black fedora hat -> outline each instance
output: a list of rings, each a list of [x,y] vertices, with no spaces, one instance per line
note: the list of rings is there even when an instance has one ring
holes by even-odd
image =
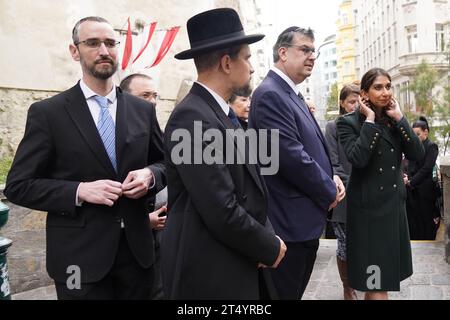
[[[242,44],[250,44],[261,40],[266,35],[260,34],[246,35],[243,30],[242,24],[236,11],[230,8],[221,8],[207,11],[194,16],[187,21],[187,28],[191,49],[176,54],[174,58],[181,60],[190,59],[201,54],[217,50]]]

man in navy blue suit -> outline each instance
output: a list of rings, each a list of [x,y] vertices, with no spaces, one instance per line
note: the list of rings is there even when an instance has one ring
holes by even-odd
[[[279,150],[271,150],[279,153],[280,164],[279,171],[274,175],[264,177],[269,191],[269,218],[275,230],[285,241],[288,249],[284,259],[276,270],[272,270],[273,281],[281,299],[301,299],[310,277],[315,261],[320,238],[325,225],[327,213],[334,208],[345,195],[345,189],[339,178],[333,175],[332,165],[322,132],[296,86],[311,75],[317,55],[314,46],[314,35],[312,30],[295,27],[290,27],[281,33],[273,49],[275,65],[262,83],[255,91],[250,112],[249,127],[256,129],[279,129]]]

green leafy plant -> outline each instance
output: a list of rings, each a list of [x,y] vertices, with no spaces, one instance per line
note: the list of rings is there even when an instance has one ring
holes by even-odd
[[[13,159],[12,157],[2,157],[4,158],[0,159],[0,184],[4,184],[6,182],[6,178],[9,171],[11,167]]]
[[[417,109],[422,110],[423,113],[427,115],[431,114],[433,107],[433,90],[438,83],[439,76],[437,71],[424,60],[416,67],[415,74],[409,87],[410,90],[414,93]]]
[[[339,107],[339,98],[338,85],[336,81],[331,87],[329,95],[327,99],[327,107],[325,117],[327,121],[333,120],[336,116],[337,113],[338,115]]]

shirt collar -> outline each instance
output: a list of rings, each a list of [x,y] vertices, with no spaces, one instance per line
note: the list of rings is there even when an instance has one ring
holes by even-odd
[[[217,102],[226,115],[228,116],[229,110],[230,108],[226,101],[218,94],[211,89],[209,88],[205,85],[197,81],[195,82],[200,85],[208,91],[213,97]]]
[[[300,90],[290,78],[282,71],[275,66],[274,66],[270,69],[282,78],[292,89],[296,95],[298,95],[300,91]]]
[[[80,86],[82,91],[84,95],[86,100],[88,100],[94,97],[99,95],[96,93],[88,87],[86,83],[85,83],[82,78],[80,81]],[[105,96],[108,100],[110,104],[114,103],[116,101],[117,97],[116,87],[114,84],[113,87],[111,91]]]

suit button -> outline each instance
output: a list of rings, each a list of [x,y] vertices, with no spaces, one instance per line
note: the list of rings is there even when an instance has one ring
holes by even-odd
[[[61,214],[62,216],[66,216],[69,214],[66,212],[62,212]]]
[[[380,151],[378,151],[378,155],[381,156],[382,154],[382,152]]]
[[[396,167],[394,166],[392,166],[392,170],[395,171],[396,169]]]
[[[383,169],[381,167],[379,170],[380,173],[383,173]]]
[[[380,186],[379,191],[383,191],[384,189],[384,187],[382,186]]]
[[[378,137],[379,135],[379,133],[376,133],[375,136]]]
[[[393,186],[395,190],[397,187],[397,185],[395,184]]]
[[[407,140],[409,143],[411,139],[409,138],[407,138]]]
[[[394,151],[394,149],[389,150],[391,151],[392,154]]]

